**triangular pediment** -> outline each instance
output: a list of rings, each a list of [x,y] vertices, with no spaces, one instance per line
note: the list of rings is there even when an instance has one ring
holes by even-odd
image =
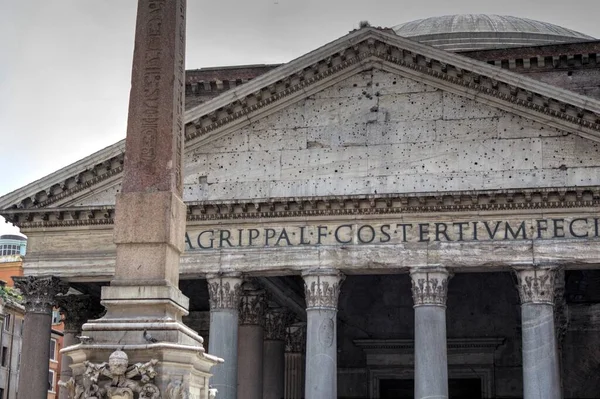
[[[402,38],[383,30],[365,28],[354,32],[186,112],[186,170],[184,199],[188,201],[225,201],[235,198],[263,198],[475,190],[536,186],[594,185],[598,183],[594,159],[595,143],[585,144],[600,139],[600,102],[523,77],[510,72]],[[111,207],[119,189],[124,146],[121,142],[0,199],[0,209],[47,209]],[[558,173],[583,159],[584,165],[570,176]]]

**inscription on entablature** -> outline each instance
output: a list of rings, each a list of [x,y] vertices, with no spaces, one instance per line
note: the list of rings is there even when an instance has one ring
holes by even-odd
[[[407,221],[391,220],[373,224],[363,223],[328,224],[303,225],[293,224],[285,226],[253,227],[204,228],[199,231],[188,229],[185,237],[187,250],[204,250],[234,248],[305,246],[324,245],[335,245],[399,244],[413,242],[432,242],[498,241],[543,240],[565,238],[584,240],[599,237],[600,217],[592,216],[562,218],[491,220],[464,220],[433,222],[423,220]]]

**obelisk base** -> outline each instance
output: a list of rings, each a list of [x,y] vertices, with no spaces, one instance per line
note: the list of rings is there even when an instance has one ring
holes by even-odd
[[[125,345],[85,343],[76,345],[66,348],[61,351],[72,358],[72,367],[75,386],[73,390],[77,389],[82,390],[89,389],[90,379],[85,376],[90,374],[90,368],[102,368],[104,363],[108,363],[103,370],[113,371],[109,368],[111,355],[117,352],[124,352],[128,357],[129,369],[133,370],[121,378],[129,381],[122,386],[142,386],[143,382],[135,376],[136,365],[140,364],[144,365],[156,361],[153,367],[155,374],[154,378],[149,381],[159,389],[161,398],[168,399],[172,398],[207,399],[215,398],[215,392],[209,388],[210,369],[215,365],[223,361],[219,358],[206,354],[201,346],[193,346],[165,343],[156,343],[144,345]],[[106,391],[119,388],[110,387],[111,379],[101,372],[96,385],[99,389]]]
[[[150,385],[157,386],[163,399],[180,398],[167,393],[184,389],[190,399],[210,399],[208,383],[211,367],[224,361],[220,358],[206,354],[203,345],[203,338],[182,323],[182,316],[187,315],[188,299],[177,289],[169,285],[157,286],[128,286],[107,286],[102,288],[102,303],[108,311],[101,319],[87,321],[82,327],[81,343],[65,348],[61,352],[71,357],[74,381],[77,385],[73,389],[89,389],[91,382],[99,379],[90,375],[96,372],[103,380],[97,382],[98,389],[121,389],[110,385],[110,381],[127,381],[120,384],[126,387],[130,385],[140,388],[142,373],[135,374],[144,367],[131,367],[138,363],[142,364],[157,361],[151,365],[157,373]],[[116,379],[109,364],[109,358],[115,353],[128,355],[128,364],[131,370]],[[132,396],[132,398],[154,397],[153,396]]]

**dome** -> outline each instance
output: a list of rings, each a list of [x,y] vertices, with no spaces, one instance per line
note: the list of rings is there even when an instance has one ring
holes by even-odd
[[[450,51],[461,51],[531,46],[596,40],[592,37],[563,27],[548,23],[529,19],[509,16],[474,14],[465,14],[463,15],[452,15],[422,19],[401,24],[393,28],[396,34],[442,49]]]

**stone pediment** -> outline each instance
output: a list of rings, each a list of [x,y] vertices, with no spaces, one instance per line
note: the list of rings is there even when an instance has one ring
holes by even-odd
[[[523,189],[531,186],[554,193],[553,187],[575,193],[584,189],[565,190],[565,187],[595,186],[599,183],[594,156],[600,136],[600,101],[550,86],[480,62],[432,48],[375,28],[360,29],[186,112],[186,190],[184,199],[204,214],[202,208],[216,209],[219,214],[235,208],[275,209],[275,204],[295,202],[303,209],[315,199],[344,203],[345,210],[370,196],[384,201],[391,195],[403,204],[420,192],[428,199],[441,191],[462,198],[470,197],[474,191],[506,190],[527,197]],[[23,188],[0,198],[1,213],[17,224],[59,221],[65,218],[76,220],[110,220],[115,196],[119,189],[125,142],[120,142]],[[466,157],[460,154],[470,147],[475,156]],[[437,140],[420,140],[435,131]],[[493,147],[500,153],[486,157]],[[309,126],[311,118],[321,124]],[[312,179],[317,185],[306,185]]]

